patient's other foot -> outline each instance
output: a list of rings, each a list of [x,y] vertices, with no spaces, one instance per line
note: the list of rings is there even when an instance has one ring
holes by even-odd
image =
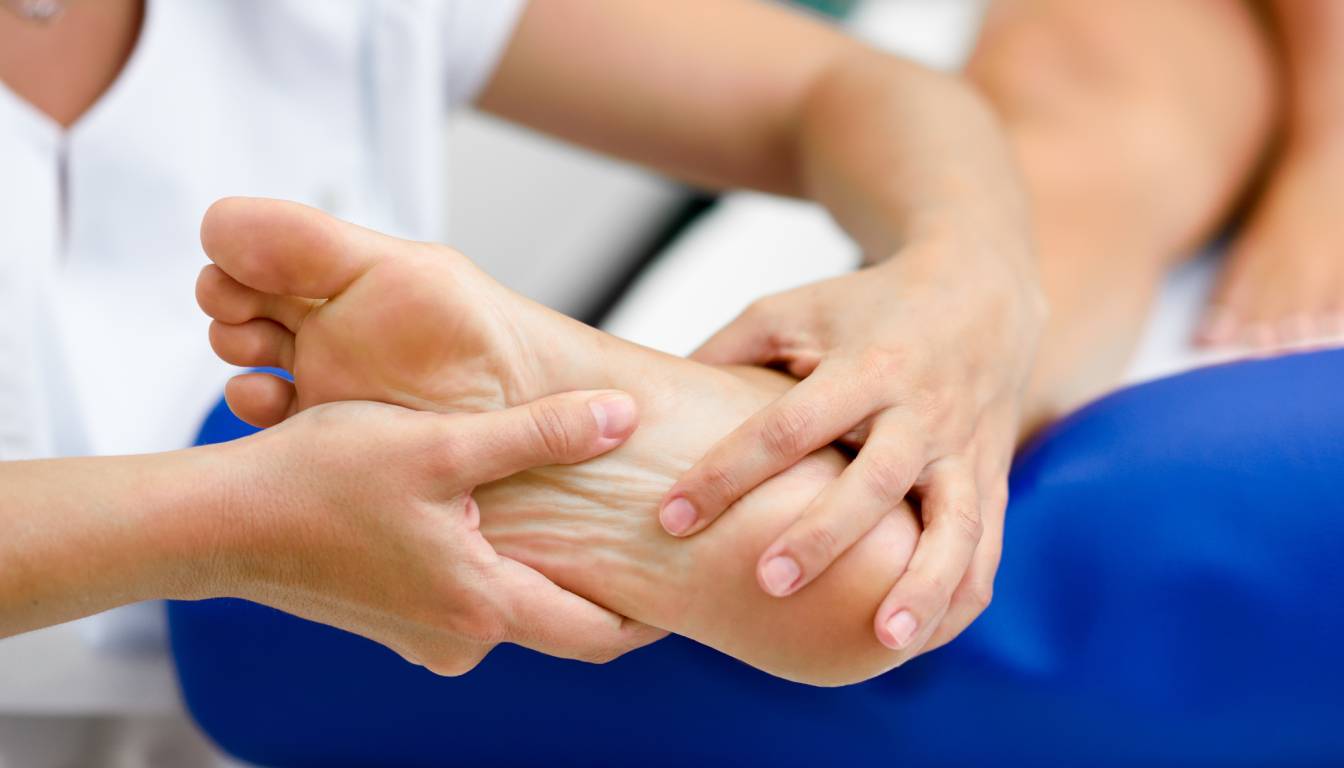
[[[1344,198],[1344,141],[1330,146],[1288,150],[1275,169],[1253,215],[1231,249],[1197,341],[1206,346],[1244,346],[1269,349],[1309,345],[1344,339],[1344,222],[1337,209]]]
[[[787,387],[788,381],[766,370],[731,372],[660,354],[608,336],[520,297],[497,284],[459,254],[439,246],[401,241],[347,224],[301,205],[273,201],[232,199],[215,204],[203,222],[202,241],[216,266],[205,268],[198,286],[199,303],[215,319],[210,340],[222,358],[238,365],[280,367],[293,371],[295,386],[260,373],[238,377],[228,387],[229,404],[245,419],[266,426],[297,409],[335,399],[374,399],[422,409],[478,411],[516,405],[553,392],[600,388],[625,389],[641,404],[641,427],[619,450],[584,464],[530,471],[477,490],[484,534],[502,553],[538,568],[560,584],[636,620],[686,635],[776,674],[819,684],[844,683],[872,676],[902,660],[877,642],[872,627],[875,609],[910,557],[919,528],[908,508],[891,515],[806,591],[785,599],[769,598],[755,583],[756,557],[845,464],[834,450],[821,451],[747,495],[715,527],[686,542],[665,535],[657,521],[657,504],[671,483],[717,440]]]

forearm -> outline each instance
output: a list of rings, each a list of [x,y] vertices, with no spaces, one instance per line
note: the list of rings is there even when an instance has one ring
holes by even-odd
[[[622,156],[706,187],[747,188],[814,199],[827,206],[873,258],[883,258],[924,230],[981,230],[994,240],[1021,239],[1025,217],[1010,156],[991,113],[972,90],[956,79],[878,51],[828,25],[772,3],[749,0],[532,0],[512,43],[480,103],[488,111],[606,153]]]
[[[873,51],[858,49],[838,59],[821,75],[801,106],[792,157],[781,160],[796,168],[791,192],[821,202],[860,245],[869,261],[882,261],[913,240],[972,234],[978,242],[994,244],[999,256],[1025,267],[1029,262],[1025,205],[1010,152],[989,109],[971,89],[955,79]]]
[[[1327,0],[1272,0],[1270,7],[1279,35],[1285,63],[1284,72],[1288,103],[1288,129],[1291,141],[1339,140],[1340,127],[1344,125],[1344,4]]]
[[[0,463],[0,606],[0,636],[7,636],[147,599],[194,596],[209,591],[207,568],[213,541],[220,533],[216,488],[225,470],[211,448],[152,455]]]

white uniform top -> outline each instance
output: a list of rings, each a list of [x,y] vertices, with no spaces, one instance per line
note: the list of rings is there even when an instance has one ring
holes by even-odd
[[[443,122],[448,109],[474,98],[497,62],[525,0],[173,0],[148,3],[143,27],[132,57],[109,91],[68,132],[0,84],[0,460],[60,455],[164,450],[187,446],[232,369],[215,359],[206,340],[207,321],[194,303],[194,281],[205,262],[197,237],[202,214],[213,200],[228,195],[271,196],[304,202],[369,226],[416,239],[440,239]]]

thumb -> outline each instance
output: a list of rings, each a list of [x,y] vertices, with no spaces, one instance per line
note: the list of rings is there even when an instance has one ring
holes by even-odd
[[[457,455],[469,457],[455,481],[470,486],[481,485],[534,467],[581,462],[607,452],[621,444],[633,433],[638,422],[637,405],[629,395],[618,391],[580,391],[554,395],[499,412],[445,417],[449,432],[448,438]]]

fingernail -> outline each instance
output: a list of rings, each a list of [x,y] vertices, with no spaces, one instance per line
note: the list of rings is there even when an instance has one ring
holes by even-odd
[[[884,626],[886,637],[880,638],[884,645],[894,650],[902,650],[908,645],[917,628],[917,621],[911,612],[907,610],[902,610],[888,619]]]
[[[762,580],[768,592],[773,595],[779,597],[787,595],[792,589],[801,575],[801,570],[798,564],[793,558],[785,556],[777,556],[768,560],[763,566],[761,572]]]
[[[597,397],[590,401],[589,406],[597,423],[601,435],[606,438],[620,438],[625,436],[634,428],[637,416],[636,407],[632,398],[624,394],[611,394]]]
[[[664,528],[671,534],[680,535],[688,531],[694,524],[697,518],[697,513],[689,501],[682,497],[677,497],[664,506],[660,512],[660,520]]]

